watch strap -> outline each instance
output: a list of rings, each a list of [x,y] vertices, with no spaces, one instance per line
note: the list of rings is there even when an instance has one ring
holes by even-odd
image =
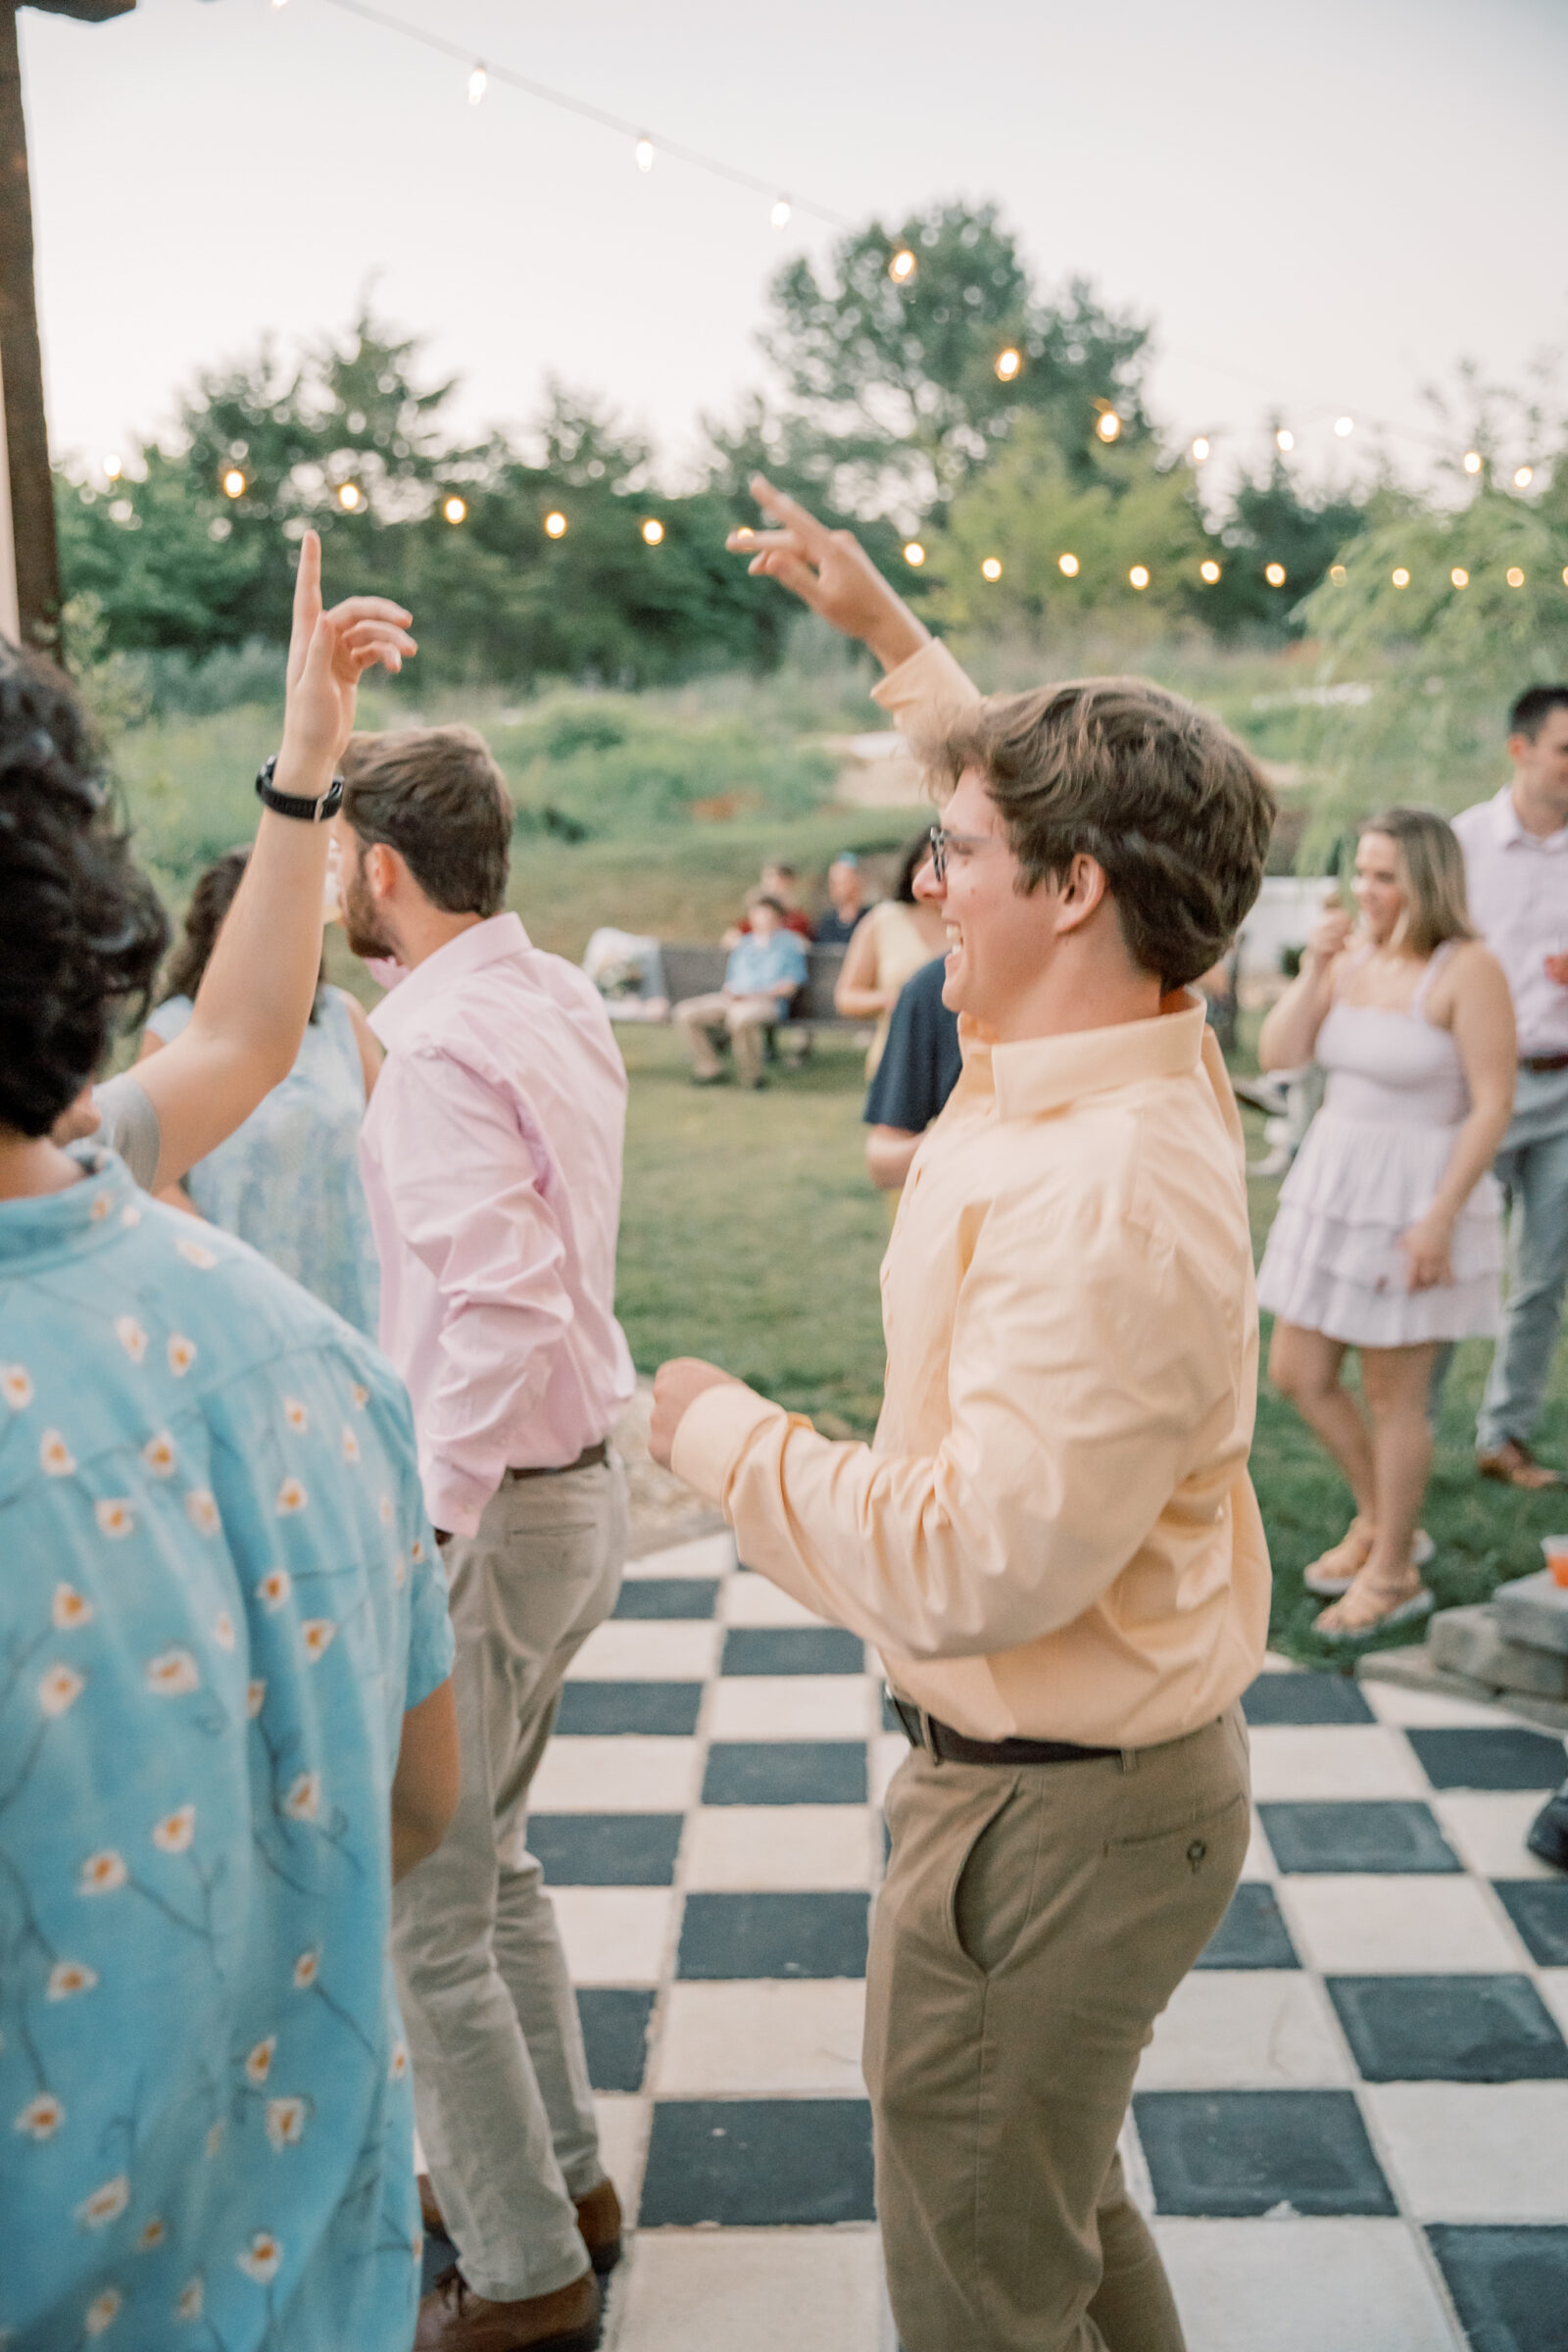
[[[274,753],[266,760],[256,777],[256,794],[265,807],[285,817],[306,822],[324,822],[336,813],[343,796],[344,779],[335,775],[328,789],[319,799],[282,793],[272,784],[278,757]]]

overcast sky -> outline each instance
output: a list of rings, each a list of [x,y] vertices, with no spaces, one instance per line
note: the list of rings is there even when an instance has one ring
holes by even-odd
[[[1223,450],[1251,453],[1277,405],[1312,467],[1365,462],[1371,418],[1432,430],[1419,392],[1467,354],[1520,384],[1534,356],[1568,344],[1568,240],[1562,231],[1568,7],[1554,0],[379,0],[392,13],[676,140],[714,152],[858,221],[952,195],[997,199],[1045,281],[1079,272],[1155,324],[1154,408],[1174,432],[1224,432]],[[291,341],[344,325],[368,282],[384,315],[429,339],[430,369],[462,374],[464,421],[518,423],[536,407],[546,371],[605,393],[656,435],[672,480],[692,450],[699,412],[727,413],[763,371],[755,344],[768,273],[791,249],[825,250],[834,233],[797,212],[781,233],[759,199],[666,158],[640,173],[629,140],[493,83],[479,107],[466,102],[466,70],[318,0],[142,0],[131,16],[94,27],[22,12],[46,376],[55,449],[92,460],[169,422],[174,390],[201,366],[249,351],[267,328]],[[1431,458],[1416,439],[1390,442],[1407,468]],[[1362,424],[1336,443],[1331,420],[1347,411]]]

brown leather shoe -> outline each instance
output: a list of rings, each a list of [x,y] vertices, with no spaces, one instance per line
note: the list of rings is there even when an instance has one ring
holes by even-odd
[[[414,2352],[597,2352],[601,2342],[601,2305],[598,2284],[592,2271],[553,2293],[518,2300],[492,2301],[473,2294],[455,2266],[440,2276],[433,2290],[420,2300]]]
[[[574,2203],[577,2225],[597,2277],[608,2277],[617,2265],[622,2255],[622,2215],[614,2185],[608,2177]],[[421,2215],[426,2231],[446,2235],[442,2213],[429,2175],[421,2173],[416,2177]]]
[[[1494,1451],[1477,1455],[1477,1467],[1482,1476],[1527,1491],[1542,1491],[1560,1487],[1568,1483],[1564,1473],[1537,1461],[1523,1442],[1507,1439]]]

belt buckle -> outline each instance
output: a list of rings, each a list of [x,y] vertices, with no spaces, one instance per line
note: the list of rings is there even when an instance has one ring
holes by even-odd
[[[886,1694],[911,1746],[934,1754],[930,1734],[930,1717],[926,1710],[903,1699],[888,1684],[884,1684]]]

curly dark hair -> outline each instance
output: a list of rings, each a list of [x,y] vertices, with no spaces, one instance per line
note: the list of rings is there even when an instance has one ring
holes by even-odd
[[[931,854],[929,829],[924,829],[910,838],[901,852],[893,895],[896,902],[906,905],[917,905],[913,884],[915,875]]]
[[[135,864],[114,805],[88,721],[65,677],[35,656],[0,641],[0,1124],[30,1138],[47,1134],[98,1068],[119,1019],[139,1018],[169,932],[155,887]]]

